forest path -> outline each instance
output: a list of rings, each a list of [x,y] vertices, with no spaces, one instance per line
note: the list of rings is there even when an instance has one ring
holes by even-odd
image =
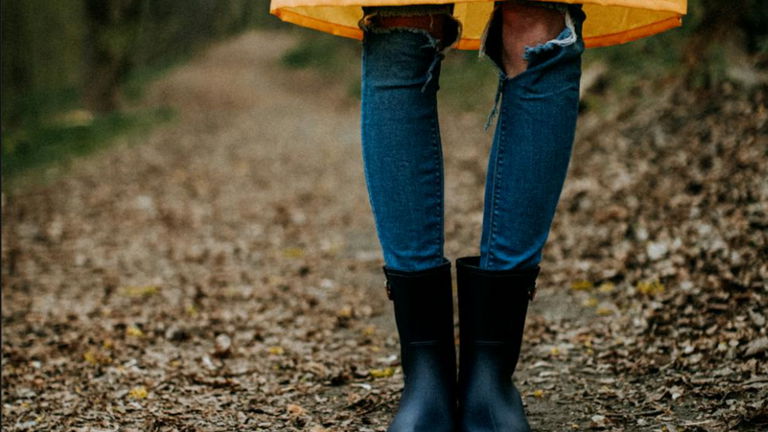
[[[68,174],[51,184],[3,197],[3,428],[7,430],[147,430],[384,431],[396,405],[402,377],[396,362],[398,347],[389,303],[384,294],[380,255],[365,190],[360,153],[358,106],[343,97],[340,85],[326,83],[309,72],[285,70],[278,59],[296,40],[288,33],[251,32],[215,46],[153,84],[147,103],[167,103],[179,110],[179,120],[75,163]],[[641,276],[631,270],[617,278],[631,250],[590,254],[581,251],[581,238],[598,237],[620,241],[610,224],[626,224],[629,217],[622,201],[598,210],[598,223],[585,214],[605,183],[594,179],[594,167],[605,166],[609,179],[615,156],[602,154],[599,161],[577,154],[584,167],[573,169],[554,231],[536,301],[532,303],[523,356],[517,376],[535,430],[544,432],[582,429],[651,430],[715,426],[715,421],[684,405],[671,408],[685,384],[667,390],[668,377],[640,362],[640,379],[626,379],[634,345],[644,333],[635,303],[617,306],[614,289]],[[452,258],[478,253],[485,165],[490,141],[478,116],[447,112],[442,115],[446,168],[446,255]],[[630,315],[618,320],[619,307]]]

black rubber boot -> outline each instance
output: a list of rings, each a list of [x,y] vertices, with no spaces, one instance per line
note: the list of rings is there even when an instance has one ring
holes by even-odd
[[[492,271],[479,268],[479,256],[458,258],[456,266],[459,302],[460,336],[459,379],[458,395],[460,432],[496,431],[501,432],[526,432],[530,430],[520,394],[511,379],[519,357],[528,304],[533,297],[538,268],[520,271]]]
[[[456,430],[456,360],[453,325],[453,310],[450,261],[446,260],[444,264],[430,269],[413,272],[400,271],[384,267],[389,298],[393,301],[396,323],[400,339],[402,368],[404,375],[404,386],[398,410],[389,428],[388,432],[452,432]]]

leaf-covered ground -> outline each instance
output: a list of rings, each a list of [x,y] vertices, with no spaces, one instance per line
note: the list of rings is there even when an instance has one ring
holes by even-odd
[[[383,284],[380,257],[362,175],[357,106],[336,87],[307,72],[285,72],[276,60],[294,41],[285,34],[251,33],[213,48],[154,85],[149,103],[166,102],[181,110],[179,121],[78,162],[67,172],[46,184],[21,187],[2,195],[2,430],[131,431],[384,431],[401,389],[397,339]],[[539,292],[528,319],[523,355],[516,376],[536,431],[764,431],[768,426],[768,117],[766,85],[743,89],[726,83],[713,92],[693,92],[674,82],[654,85],[611,107],[583,114],[571,169],[542,267]],[[450,258],[477,253],[482,215],[482,189],[490,139],[479,116],[446,112],[442,114],[447,180],[446,252]]]

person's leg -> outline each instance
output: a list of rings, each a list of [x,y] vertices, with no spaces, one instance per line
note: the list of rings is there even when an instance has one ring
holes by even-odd
[[[444,224],[443,191],[443,164],[436,98],[444,47],[455,39],[455,29],[449,16],[451,5],[429,5],[412,7],[387,7],[363,8],[366,13],[360,24],[364,31],[362,61],[361,106],[362,150],[365,177],[378,236],[386,265],[393,269],[408,271],[422,270],[440,265],[443,261]]]
[[[453,331],[453,314],[451,264],[443,255],[443,166],[436,100],[443,47],[456,39],[458,28],[449,16],[451,5],[426,6],[364,8],[365,15],[359,24],[364,31],[362,73],[362,143],[364,171],[375,222],[385,261],[384,270],[389,298],[392,300],[400,343],[404,386],[398,409],[389,427],[389,432],[455,432],[455,412],[456,364]]]
[[[484,40],[485,51],[499,69],[499,85],[500,111],[489,160],[485,194],[485,204],[480,256],[458,258],[457,262],[460,326],[459,419],[461,431],[501,430],[519,432],[530,431],[520,394],[511,379],[519,356],[529,299],[533,298],[542,249],[548,233],[568,166],[578,110],[580,59],[584,47],[579,34],[584,16],[579,6],[550,4],[546,6],[510,1],[501,4],[495,11]]]
[[[533,268],[540,262],[542,249],[546,241],[566,175],[576,126],[583,45],[580,28],[585,17],[579,6],[551,4],[547,7],[516,1],[507,1],[501,5],[495,24],[489,26],[485,48],[488,55],[499,68],[499,86],[500,108],[487,171],[480,266],[485,269],[507,270]]]

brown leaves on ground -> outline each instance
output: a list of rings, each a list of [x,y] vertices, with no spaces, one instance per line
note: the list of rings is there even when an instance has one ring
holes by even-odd
[[[283,34],[253,33],[220,46],[155,85],[159,94],[183,101],[201,85],[227,85],[224,94],[248,103],[227,103],[218,110],[186,109],[177,124],[155,131],[139,145],[125,145],[80,161],[55,183],[12,192],[2,197],[3,430],[263,431],[384,431],[397,403],[402,379],[391,309],[384,292],[381,262],[362,175],[355,107],[328,100],[317,80],[286,74],[273,63],[292,40]],[[621,103],[613,117],[583,114],[571,169],[542,267],[539,295],[532,304],[521,361],[516,376],[535,430],[686,431],[763,431],[768,423],[768,290],[768,114],[765,88],[737,89],[725,85],[716,93],[700,93],[667,83],[668,92]],[[489,139],[478,116],[444,113],[447,200],[446,252],[451,258],[477,253],[482,213],[482,190]]]

